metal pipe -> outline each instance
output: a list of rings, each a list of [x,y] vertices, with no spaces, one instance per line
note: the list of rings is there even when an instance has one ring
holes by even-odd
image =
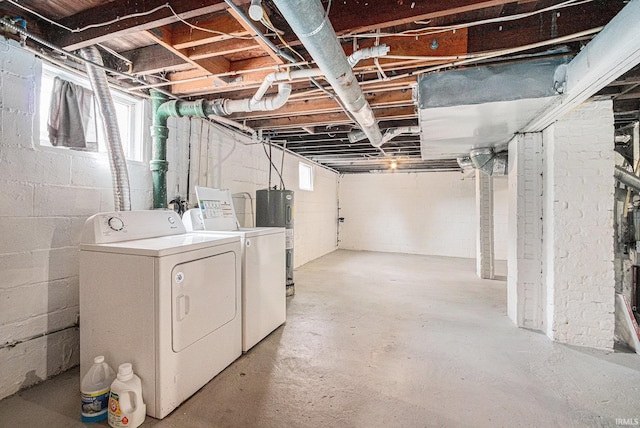
[[[630,172],[619,166],[615,166],[614,175],[615,179],[626,185],[630,187],[637,192],[640,193],[640,178]]]
[[[382,136],[373,112],[362,91],[343,50],[332,26],[328,20],[320,1],[298,0],[273,0],[276,5],[318,66],[323,72],[326,78],[347,109],[354,117],[374,147],[379,147],[382,143]]]
[[[167,204],[166,179],[166,173],[168,169],[168,163],[166,159],[166,148],[169,131],[167,124],[169,115],[166,110],[160,108],[168,104],[166,95],[155,89],[150,89],[153,116],[152,131],[152,139],[153,143],[152,150],[152,159],[150,162],[150,169],[152,174],[153,192],[153,207],[157,209],[166,208]],[[175,103],[176,101],[169,101]]]
[[[92,65],[93,63],[102,65],[102,59],[97,47],[92,46],[81,49],[81,56],[87,60],[86,67],[88,76],[95,96],[105,132],[113,183],[114,201],[114,207],[116,211],[131,210],[130,189],[126,160],[123,149],[117,121],[117,116],[114,104],[110,92],[105,71]]]
[[[240,100],[220,99],[211,101],[202,99],[193,101],[172,100],[168,101],[165,95],[154,89],[150,89],[153,112],[153,142],[152,159],[149,164],[152,172],[153,186],[153,198],[154,208],[163,208],[167,206],[166,185],[166,173],[168,166],[166,159],[166,145],[169,133],[167,122],[169,117],[193,117],[206,118],[223,123],[230,123],[237,127],[243,125],[221,118],[236,112],[267,111],[278,109],[287,102],[291,92],[291,85],[287,83],[280,83],[277,95],[257,100],[253,97]],[[253,138],[256,131],[243,126],[242,130],[250,130]]]

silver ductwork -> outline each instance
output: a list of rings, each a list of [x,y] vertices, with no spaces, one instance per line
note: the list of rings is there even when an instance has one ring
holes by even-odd
[[[507,174],[508,164],[507,152],[496,153],[493,148],[488,147],[473,149],[469,152],[469,157],[462,157],[458,158],[458,162],[462,169],[468,168],[469,160],[474,169],[478,169],[491,176],[501,176]]]
[[[319,0],[274,0],[275,4],[318,66],[346,108],[356,120],[364,133],[374,147],[379,147],[382,143],[382,136],[373,112],[363,93],[333,29]]]
[[[392,139],[399,135],[406,134],[420,134],[420,126],[403,126],[405,127],[388,128],[382,138],[380,146],[386,143]],[[366,134],[360,130],[355,130],[348,133],[347,136],[350,142],[354,143],[365,138],[366,138]]]
[[[626,185],[631,188],[636,192],[640,193],[640,178],[620,166],[616,166],[614,171],[614,175],[615,179]]]
[[[111,96],[105,71],[86,62],[87,73],[95,96],[104,128],[107,142],[107,147],[112,176],[114,196],[114,208],[118,211],[131,210],[130,187],[127,167],[118,127],[116,110]],[[84,59],[92,63],[102,66],[103,62],[101,55],[96,47],[92,46],[81,49],[81,54]]]

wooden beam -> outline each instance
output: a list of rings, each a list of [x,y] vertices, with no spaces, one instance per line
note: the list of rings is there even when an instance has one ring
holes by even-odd
[[[52,26],[49,32],[49,41],[70,51],[102,42],[115,38],[169,24],[179,21],[168,8],[164,7],[149,15],[139,16],[127,19],[118,18],[148,11],[166,4],[170,4],[175,12],[183,19],[187,19],[224,10],[226,6],[225,0],[212,0],[205,2],[201,0],[147,0],[140,2],[134,2],[130,0],[115,0],[110,2],[101,4],[69,17],[59,20],[61,24],[73,29],[82,28],[92,24],[115,21],[111,24],[94,28],[90,28],[80,32],[71,33],[65,30]],[[234,0],[236,4],[246,4],[251,0]]]
[[[255,129],[276,129],[297,127],[352,123],[352,121],[343,113],[329,113],[278,118],[271,120],[264,119],[252,121],[247,121],[247,125]],[[402,119],[415,117],[415,111],[414,107],[392,107],[381,109],[375,112],[377,120],[388,119]]]
[[[178,57],[205,73],[209,73],[214,74],[223,73],[229,70],[230,63],[225,59],[221,57],[215,58],[209,58],[197,61],[191,59],[181,51],[174,48],[171,42],[172,39],[170,30],[166,27],[161,27],[160,31],[156,30],[146,32],[147,36],[159,44]],[[218,78],[213,78],[216,80],[226,84],[226,82]]]
[[[214,43],[234,38],[234,36],[239,37],[247,37],[251,35],[244,27],[239,24],[237,20],[225,13],[224,14],[205,21],[199,21],[196,26],[224,34],[221,34],[194,29],[182,23],[175,24],[173,29],[174,45],[175,49],[185,49],[210,43]]]
[[[257,35],[253,30],[244,20],[241,16],[232,9],[227,9],[227,11],[233,18],[237,20],[240,25],[243,26],[248,33],[254,36],[256,36],[255,40],[264,50],[276,63],[283,64],[284,60],[280,57],[261,39]]]
[[[184,49],[185,54],[191,59],[196,60],[211,57],[228,55],[234,53],[255,49],[259,46],[254,40],[238,39],[230,39],[217,42]]]
[[[365,2],[341,1],[333,2],[330,11],[330,20],[337,34],[343,34],[351,32],[362,32],[391,27],[423,20],[427,20],[454,14],[470,12],[511,3],[516,3],[520,0],[435,0],[425,1],[401,0],[397,1],[379,0],[369,0]]]
[[[162,45],[157,44],[129,51],[123,52],[121,54],[133,62],[132,74],[144,75],[156,73],[163,71],[177,71],[192,67],[192,65]]]
[[[592,2],[555,11],[538,14],[528,18],[505,22],[472,27],[468,29],[468,49],[469,53],[496,50],[521,46],[572,34],[589,29],[605,25],[625,6],[624,0],[611,0],[604,2]]]
[[[228,86],[221,87],[219,91],[242,87],[256,87],[260,85],[264,79],[266,75],[275,70],[275,68],[234,75],[228,80],[237,79],[236,81],[228,82]],[[196,94],[208,92],[217,92],[211,89],[216,86],[213,77],[189,82],[177,83],[172,86],[172,92],[176,94]],[[244,70],[252,70],[267,67],[276,66],[272,58],[267,56],[247,60],[231,62],[229,68],[229,72]],[[173,73],[168,78],[173,81],[177,81],[209,75],[201,70],[189,70],[189,71]]]
[[[268,112],[260,112],[238,113],[229,117],[235,120],[254,120],[260,118],[271,118],[287,116],[306,115],[330,112],[340,112],[342,110],[335,100],[325,97],[321,99],[307,100],[303,94],[300,98],[290,101],[281,108],[277,110]],[[378,93],[372,94],[366,97],[369,103],[373,108],[405,106],[413,105],[412,94],[408,91],[395,90],[393,91],[385,91]]]

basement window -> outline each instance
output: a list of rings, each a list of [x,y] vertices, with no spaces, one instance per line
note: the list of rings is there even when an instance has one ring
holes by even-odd
[[[48,124],[50,113],[52,94],[56,77],[74,85],[91,90],[91,85],[88,78],[43,63],[42,68],[40,98],[40,145],[44,147],[55,147],[64,150],[72,150],[100,152],[106,153],[107,149],[105,133],[95,100],[88,103],[87,113],[88,117],[85,121],[87,125],[84,131],[86,142],[86,147],[72,147],[62,144],[54,145],[50,140]],[[110,88],[116,114],[120,136],[125,157],[129,160],[144,161],[143,138],[144,108],[144,101],[119,91]]]
[[[302,162],[299,162],[299,189],[302,190],[313,191],[313,168],[312,166]]]

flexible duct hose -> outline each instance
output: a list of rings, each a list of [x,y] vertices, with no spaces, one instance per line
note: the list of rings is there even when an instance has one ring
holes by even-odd
[[[115,107],[109,89],[105,71],[92,65],[87,63],[86,68],[97,103],[107,139],[107,147],[112,175],[114,198],[114,204],[115,210],[120,211],[131,210],[130,191],[127,167],[117,122],[117,117]],[[82,57],[86,60],[99,65],[103,65],[102,57],[96,47],[92,46],[81,50]]]

